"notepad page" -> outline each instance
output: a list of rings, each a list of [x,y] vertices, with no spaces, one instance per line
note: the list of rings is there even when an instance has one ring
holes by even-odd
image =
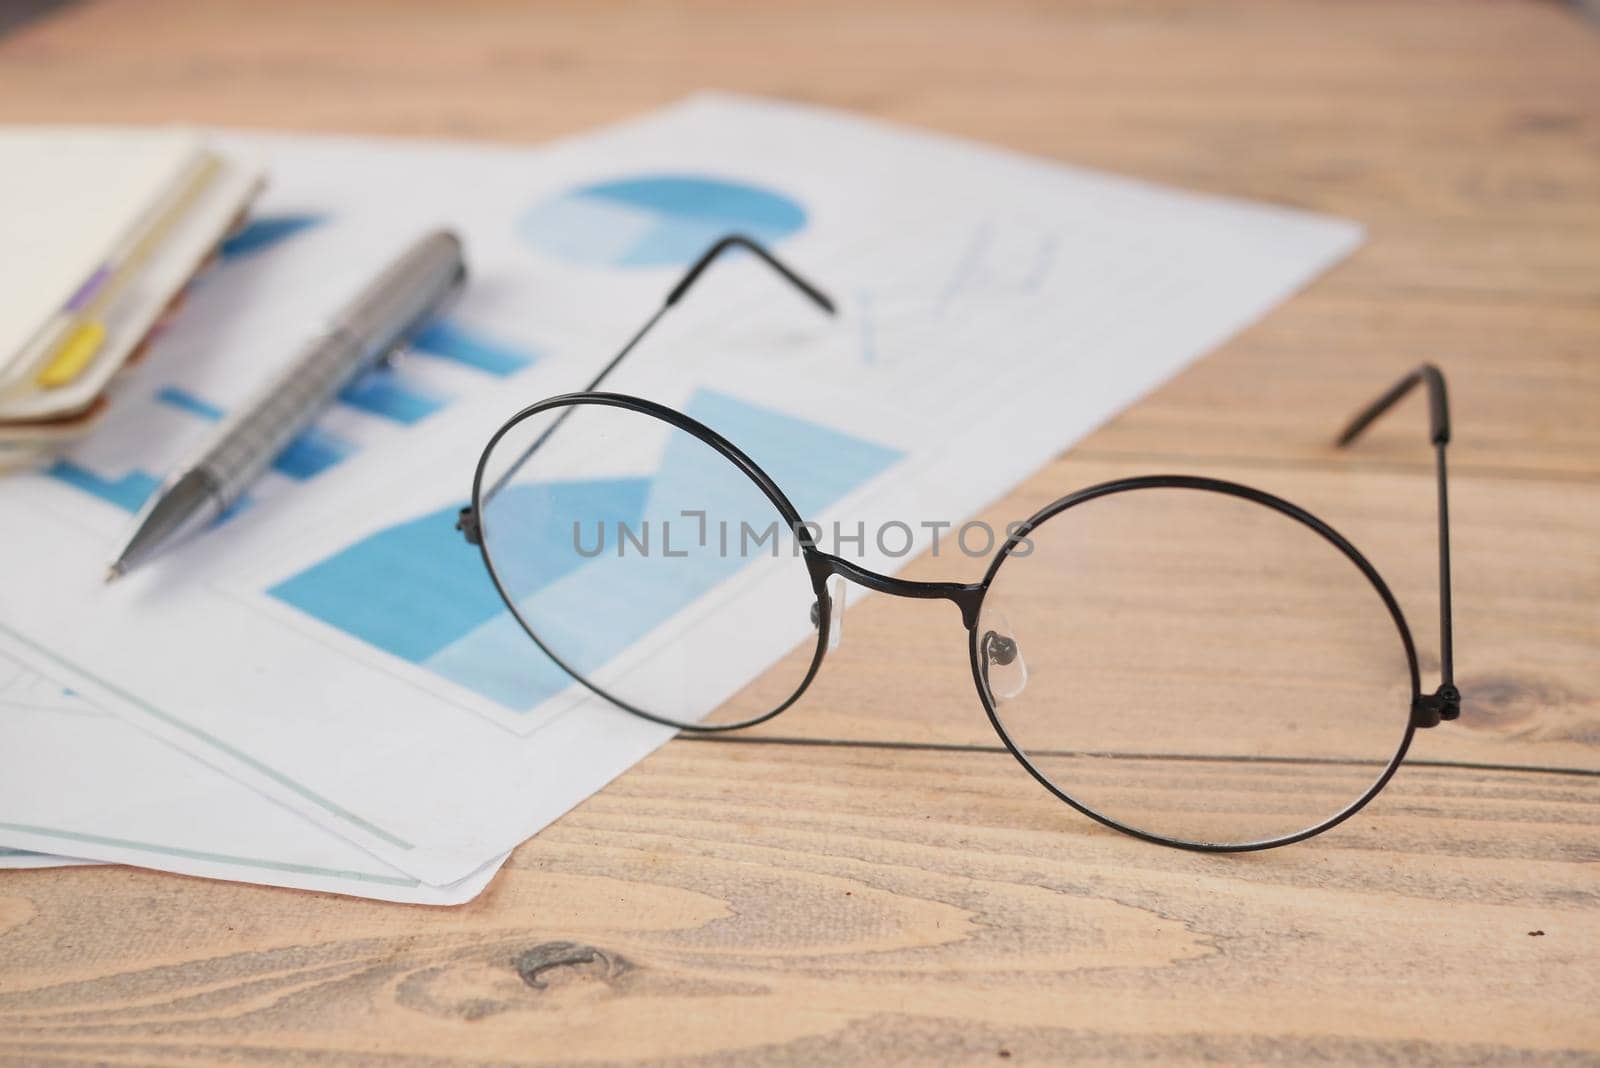
[[[148,130],[59,127],[0,127],[0,249],[0,292],[7,294],[0,306],[0,371],[73,297],[174,182],[178,181],[202,148],[197,134],[179,129]]]
[[[7,384],[0,378],[0,421],[53,419],[86,409],[105,388],[131,352],[147,336],[165,308],[197,272],[247,206],[262,182],[262,166],[254,159],[218,157],[214,177],[187,202],[160,237],[154,248],[118,290],[107,287],[114,299],[97,312],[105,333],[89,364],[64,383],[42,390],[30,389],[28,380]]]

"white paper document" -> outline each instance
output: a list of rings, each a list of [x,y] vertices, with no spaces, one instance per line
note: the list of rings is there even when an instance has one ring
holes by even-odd
[[[687,264],[724,232],[748,232],[833,296],[840,313],[821,317],[748,256],[720,263],[604,387],[684,409],[747,450],[818,525],[870,530],[904,523],[914,543],[892,556],[869,535],[858,561],[891,572],[928,544],[930,523],[961,522],[1182,366],[1256,319],[1360,243],[1357,226],[1299,211],[1189,194],[806,108],[709,95],[608,131],[538,150],[274,138],[218,138],[266,157],[274,180],[257,220],[197,291],[191,315],[124,382],[107,426],[50,472],[0,481],[0,629],[6,651],[120,718],[75,732],[84,752],[136,747],[128,723],[149,733],[137,762],[189,753],[231,787],[246,784],[286,818],[316,823],[330,859],[343,842],[375,858],[370,867],[427,886],[460,886],[672,735],[569,684],[525,701],[514,683],[539,653],[499,606],[479,555],[452,527],[487,437],[520,406],[581,387],[657,307]],[[465,298],[394,367],[360,382],[220,527],[108,588],[101,580],[135,509],[199,434],[281,362],[386,257],[434,224],[462,233],[472,274]],[[773,609],[764,567],[718,571],[692,604],[641,603],[646,627],[616,658],[646,659],[686,625],[739,634],[741,620]],[[744,642],[700,684],[707,699],[735,692],[806,635],[800,618],[792,635]],[[666,478],[670,458],[626,451],[585,457],[572,478]],[[30,762],[17,748],[68,735],[41,713],[37,735],[3,719],[4,770]],[[0,844],[60,851],[68,844],[5,832],[20,802],[0,794]],[[242,836],[236,854],[281,862],[282,845]],[[105,817],[83,804],[74,833]]]
[[[0,736],[6,740],[4,771],[0,778],[0,868],[38,867],[91,862],[119,862],[193,875],[420,904],[453,905],[475,897],[499,868],[503,855],[453,886],[428,887],[263,795],[121,719],[99,711],[86,700],[6,657],[6,641],[0,638]],[[68,852],[81,859],[64,859],[47,852]]]
[[[99,862],[39,853],[32,851],[0,847],[0,870],[11,869],[30,869],[91,865]]]

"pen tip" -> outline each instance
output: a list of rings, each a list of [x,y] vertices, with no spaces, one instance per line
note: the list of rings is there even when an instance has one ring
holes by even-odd
[[[124,574],[124,567],[119,563],[114,563],[108,569],[104,581],[107,584],[113,583]]]

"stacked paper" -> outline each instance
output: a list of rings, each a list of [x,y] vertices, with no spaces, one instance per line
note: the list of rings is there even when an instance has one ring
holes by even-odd
[[[175,298],[244,211],[260,183],[260,168],[214,150],[197,133],[175,130],[40,127],[0,129],[0,294],[0,468],[22,466],[55,454],[99,425],[109,407],[104,393],[113,376],[135,355]]]
[[[856,559],[892,573],[948,526],[974,514],[1139,395],[1273,306],[1359,243],[1358,227],[1320,216],[1150,186],[808,108],[707,96],[644,119],[543,149],[217,134],[230,155],[268,158],[273,187],[193,292],[183,315],[119,381],[98,427],[47,469],[0,480],[0,848],[418,903],[462,902],[482,890],[510,850],[672,737],[562,677],[530,692],[511,685],[542,655],[503,610],[478,553],[452,529],[485,439],[520,406],[582,386],[657,308],[689,262],[729,230],[755,236],[835,298],[838,315],[821,317],[748,256],[721,261],[605,385],[680,408],[738,442],[826,532],[910,527],[916,543],[893,558],[869,532]],[[393,363],[351,386],[218,528],[110,587],[100,580],[137,510],[178,462],[418,233],[438,225],[463,235],[472,280],[459,303]],[[731,695],[812,633],[753,563],[705,574],[688,605],[640,602],[641,635],[617,657],[659,654],[685,624],[733,630],[749,619],[784,619],[786,630],[722,641],[718,669],[696,681]],[[49,288],[7,264],[33,311],[5,335],[8,352],[25,351],[109,247],[55,270]],[[675,458],[647,437],[632,448],[597,450],[560,478],[673,485]],[[150,148],[140,189],[155,190],[183,164]],[[77,386],[42,386],[34,363],[19,405]],[[971,559],[943,560],[951,576],[973,573]]]

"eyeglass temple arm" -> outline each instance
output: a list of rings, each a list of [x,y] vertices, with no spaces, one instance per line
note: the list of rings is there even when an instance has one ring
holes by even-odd
[[[729,250],[737,248],[752,253],[829,315],[835,314],[835,305],[828,296],[780,261],[755,240],[740,234],[729,234],[716,241],[688,270],[667,295],[662,304],[621,349],[583,389],[584,393],[596,389],[645,337],[670,308],[679,302],[713,263]],[[488,503],[548,439],[574,410],[567,406],[528,447],[482,494],[482,502]],[[473,545],[478,542],[478,525],[474,510],[470,506],[461,510],[456,525]]]
[[[1447,481],[1446,448],[1451,436],[1447,390],[1443,374],[1432,364],[1423,364],[1408,374],[1385,393],[1356,415],[1337,440],[1338,447],[1348,446],[1374,422],[1420,384],[1425,385],[1428,394],[1431,441],[1435,449],[1436,465],[1440,601],[1440,687],[1434,694],[1421,697],[1413,713],[1419,726],[1432,726],[1442,719],[1454,719],[1459,716],[1461,699],[1453,678],[1453,625]]]
[[[662,304],[635,334],[582,390],[595,390],[651,330],[670,308],[677,304],[716,260],[731,249],[739,248],[752,253],[829,315],[835,314],[835,307],[831,299],[784,264],[758,243],[743,235],[729,234],[716,241],[690,268],[668,294]]]

